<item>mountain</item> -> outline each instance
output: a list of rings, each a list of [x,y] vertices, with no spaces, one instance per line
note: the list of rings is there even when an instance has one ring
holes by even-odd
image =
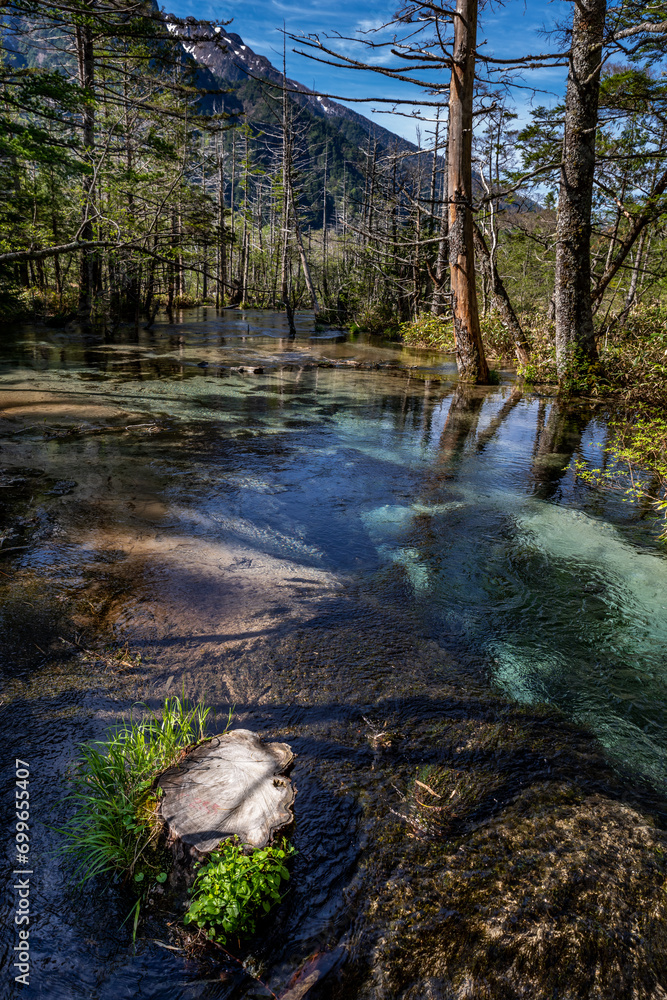
[[[399,184],[423,159],[422,172],[426,184],[430,182],[432,153],[418,151],[417,146],[338,102],[319,96],[300,82],[287,78],[297,140],[295,163],[299,172],[298,185],[302,219],[308,227],[318,228],[322,225],[325,161],[327,181],[327,219],[330,224],[341,214],[344,200],[350,212],[360,209],[363,203],[369,155],[380,163],[386,154],[398,153],[401,157],[397,175]],[[191,18],[169,29],[178,33],[187,56],[197,64],[201,89],[227,89],[225,94],[211,94],[201,99],[206,111],[224,111],[237,121],[247,123],[262,140],[252,145],[255,160],[265,166],[276,161],[280,151],[280,100],[284,75],[265,57],[254,52],[239,35],[221,28],[213,28]],[[208,33],[211,41],[201,39]]]
[[[388,152],[402,154],[398,180],[405,180],[407,173],[421,173],[424,188],[429,189],[434,155],[427,151],[420,152],[416,145],[336,101],[321,96],[303,84],[288,77],[286,81],[292,104],[299,108],[300,131],[306,136],[307,169],[301,179],[301,206],[309,225],[321,226],[324,173],[324,150],[327,146],[327,214],[332,222],[336,203],[341,207],[344,187],[349,208],[360,207],[366,182],[367,161],[375,145],[378,161]],[[275,100],[285,81],[283,74],[265,57],[254,52],[238,34],[220,27],[208,28],[211,41],[201,41],[207,33],[207,26],[192,17],[173,29],[194,39],[183,43],[184,49],[200,68],[203,83],[229,87],[229,93],[211,99],[210,110],[224,111],[248,123],[256,130],[276,134]],[[539,209],[539,205],[529,198],[515,196],[501,203],[501,207],[511,212]],[[480,176],[473,169],[473,183],[477,193],[483,194]],[[438,172],[445,169],[445,160],[438,155]]]
[[[213,77],[238,87],[251,80],[260,80],[283,87],[284,75],[265,57],[254,52],[243,40],[240,35],[218,27],[211,32],[217,36],[209,42],[196,41],[192,43],[184,42],[184,49],[201,67],[205,67]],[[319,96],[309,88],[288,77],[286,81],[288,89],[299,92],[290,94],[292,101],[318,118],[343,121],[358,126],[366,136],[374,138],[382,148],[417,153],[417,146],[351,109],[335,101]],[[196,33],[199,40],[202,35],[202,24],[188,18],[190,34]]]

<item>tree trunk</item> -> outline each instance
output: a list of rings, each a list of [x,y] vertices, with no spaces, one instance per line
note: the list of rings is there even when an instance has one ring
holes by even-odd
[[[312,308],[316,319],[319,313],[320,308],[315,289],[312,279],[308,262],[303,243],[298,216],[297,205],[294,194],[291,178],[290,176],[288,183],[290,199],[294,224],[294,232],[303,273],[305,281],[311,301]]]
[[[217,252],[218,258],[216,293],[216,305],[218,309],[224,304],[226,283],[226,244],[225,221],[224,180],[224,141],[221,135],[218,156],[218,211],[219,231]]]
[[[442,205],[434,285],[434,291],[431,310],[434,315],[442,315],[445,309],[445,296],[444,287],[448,250],[449,228],[448,164],[449,160],[448,149],[448,138],[445,144],[446,154],[446,160],[443,172],[442,189]]]
[[[644,247],[648,230],[644,229],[639,240],[632,272],[630,284],[626,298],[624,303],[624,307],[618,318],[619,325],[623,326],[626,321],[636,297],[644,252]]]
[[[614,259],[596,285],[591,294],[592,301],[594,305],[599,302],[609,284],[623,264],[637,239],[648,224],[660,215],[660,199],[667,189],[667,172],[666,170],[656,182],[640,213],[636,216],[627,234],[621,242]]]
[[[489,374],[482,343],[477,302],[474,259],[472,200],[472,135],[477,15],[477,0],[457,0],[454,21],[454,45],[449,104],[449,156],[448,171],[449,211],[449,256],[458,372],[461,379],[482,384],[488,383]]]
[[[591,263],[590,259],[591,215],[595,161],[595,140],[597,123],[602,46],[606,11],[606,0],[577,0],[574,11],[566,102],[563,150],[560,178],[555,279],[557,369],[561,380],[572,366],[595,360],[597,356],[595,344],[591,296]]]
[[[282,89],[282,143],[281,156],[282,178],[282,202],[281,221],[282,225],[281,242],[280,272],[281,300],[287,309],[290,332],[290,336],[295,334],[292,314],[288,307],[288,260],[289,238],[289,212],[290,208],[289,189],[289,178],[291,170],[291,160],[289,108],[286,85]],[[286,64],[285,41],[284,41],[283,64],[283,76],[286,80]]]
[[[481,266],[486,276],[493,300],[493,304],[500,315],[503,324],[511,335],[513,340],[517,359],[520,364],[527,364],[530,359],[530,346],[522,329],[513,307],[483,235],[478,226],[474,224],[473,230],[475,247]]]
[[[95,111],[93,102],[86,102],[82,114],[82,137],[85,160],[90,172],[84,174],[82,183],[83,205],[83,213],[82,224],[78,235],[81,242],[91,242],[93,238],[93,200],[94,196],[93,155],[95,135]],[[86,89],[90,97],[94,98],[94,54],[92,29],[88,23],[76,28],[76,38],[79,78],[80,86]],[[78,318],[82,324],[88,325],[91,319],[94,278],[95,250],[84,250],[81,255],[79,283]]]
[[[328,162],[328,140],[325,140],[325,156],[324,169],[323,192],[322,240],[322,289],[324,294],[325,302],[328,297],[327,264],[327,184]]]

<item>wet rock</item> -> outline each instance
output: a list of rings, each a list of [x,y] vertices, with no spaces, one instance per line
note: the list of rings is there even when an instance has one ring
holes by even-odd
[[[245,844],[254,848],[266,847],[276,832],[292,824],[295,789],[286,773],[295,758],[289,746],[283,743],[265,743],[252,731],[238,729],[214,738],[200,745],[186,755],[181,763],[165,772],[158,781],[163,793],[160,810],[167,827],[168,841],[177,857],[194,858],[211,851],[226,837],[236,836]]]
[[[58,480],[54,485],[47,495],[52,496],[65,496],[72,492],[77,487],[77,482],[73,480]]]

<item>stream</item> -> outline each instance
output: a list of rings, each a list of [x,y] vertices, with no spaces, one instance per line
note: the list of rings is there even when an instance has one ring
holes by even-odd
[[[549,395],[520,391],[508,370],[492,388],[460,387],[453,358],[364,337],[312,332],[312,316],[297,316],[297,339],[289,340],[283,315],[211,308],[184,311],[148,330],[125,327],[99,337],[33,324],[5,330],[0,348],[0,664],[2,675],[4,886],[11,887],[14,757],[29,762],[31,798],[31,988],[42,999],[230,1000],[277,995],[309,955],[345,944],[349,971],[332,975],[316,996],[420,999],[497,995],[464,991],[453,964],[395,981],[378,967],[391,963],[389,903],[369,904],[387,894],[399,830],[419,841],[421,826],[410,827],[415,775],[453,764],[487,782],[449,838],[502,821],[520,797],[549,782],[581,783],[588,800],[665,821],[667,792],[667,562],[652,513],[578,483],[568,465],[575,454],[598,463],[606,432],[602,409],[584,401],[569,408]],[[295,859],[289,896],[235,965],[187,958],[168,937],[168,905],[146,914],[134,946],[126,919],[133,897],[108,881],[78,890],[58,849],[69,767],[82,740],[100,739],[125,713],[158,708],[170,693],[208,702],[222,725],[232,707],[234,724],[289,743],[296,754]],[[13,998],[14,898],[10,887],[3,898],[2,970]],[[532,735],[513,744],[478,742],[494,723],[514,733],[529,723],[553,750],[538,753]],[[409,892],[436,861],[420,858]],[[507,979],[505,997],[527,995]]]

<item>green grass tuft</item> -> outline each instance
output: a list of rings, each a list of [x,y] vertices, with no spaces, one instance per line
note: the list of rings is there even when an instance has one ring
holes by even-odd
[[[73,790],[67,800],[73,812],[63,831],[66,838],[65,851],[75,858],[77,876],[81,884],[99,875],[113,872],[120,876],[148,877],[160,873],[160,865],[152,866],[147,859],[150,849],[155,843],[160,827],[157,817],[158,799],[152,788],[156,776],[177,761],[185,749],[205,739],[205,725],[210,709],[198,704],[193,705],[176,697],[167,698],[160,714],[134,722],[132,718],[106,740],[82,745],[80,758],[73,773]]]

